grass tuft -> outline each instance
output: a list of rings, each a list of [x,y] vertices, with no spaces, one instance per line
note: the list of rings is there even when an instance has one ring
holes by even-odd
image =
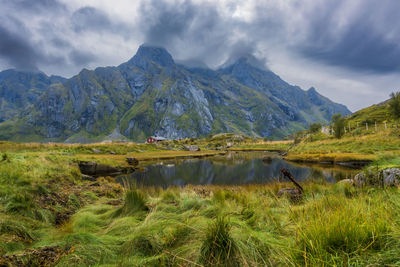
[[[132,215],[138,212],[144,211],[148,211],[149,209],[146,205],[146,197],[143,193],[138,191],[138,190],[133,189],[128,191],[125,193],[125,198],[124,205],[115,211],[115,216],[127,216]]]
[[[239,257],[239,252],[236,244],[230,233],[231,226],[228,220],[224,217],[219,217],[210,224],[207,230],[205,239],[203,242],[201,249],[200,262],[206,266],[240,266]]]

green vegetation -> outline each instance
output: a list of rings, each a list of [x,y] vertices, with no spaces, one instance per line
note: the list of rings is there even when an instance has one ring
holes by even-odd
[[[335,137],[340,139],[344,134],[345,132],[345,119],[340,115],[342,114],[336,114],[332,116],[332,120],[334,133]]]
[[[389,109],[392,116],[397,119],[400,118],[400,92],[392,92],[391,95],[391,100],[390,98],[388,105],[389,103]]]
[[[331,184],[320,180],[303,182],[304,193],[300,201],[293,203],[287,197],[277,198],[279,189],[290,187],[288,183],[273,183],[265,185],[230,186],[194,186],[162,188],[154,187],[124,187],[109,177],[100,177],[93,181],[82,178],[77,165],[78,160],[90,160],[115,166],[126,166],[125,157],[137,157],[140,162],[162,158],[215,155],[228,150],[265,150],[288,151],[287,159],[302,161],[340,161],[371,160],[374,169],[400,166],[400,141],[398,129],[391,127],[385,130],[356,133],[356,129],[346,132],[340,139],[315,131],[303,132],[298,141],[266,141],[233,134],[221,134],[202,139],[171,140],[155,144],[118,143],[79,145],[0,142],[0,265],[102,266],[400,266],[400,193],[398,188],[354,187],[344,183]],[[343,120],[355,122],[366,114],[355,114]],[[197,145],[201,151],[185,151],[185,145]]]
[[[320,123],[312,123],[314,124],[310,124],[309,128],[309,132],[312,133],[316,133],[320,131],[322,126]]]
[[[0,161],[0,262],[65,266],[87,266],[92,265],[125,266],[301,266],[396,265],[400,264],[400,223],[399,189],[354,188],[346,184],[328,184],[322,181],[311,181],[304,183],[305,193],[302,201],[293,205],[289,199],[276,197],[278,190],[289,185],[285,183],[275,183],[267,185],[231,186],[191,186],[164,189],[153,187],[124,189],[109,179],[100,178],[95,182],[81,180],[76,164],[47,152],[34,156],[26,152],[11,152],[4,153],[6,160]]]

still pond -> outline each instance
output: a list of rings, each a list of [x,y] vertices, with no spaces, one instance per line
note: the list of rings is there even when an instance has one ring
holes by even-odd
[[[142,171],[138,171],[128,175],[118,177],[118,182],[133,184],[137,186],[159,186],[163,187],[174,186],[184,186],[188,184],[199,185],[207,185],[209,184],[224,185],[261,184],[278,181],[286,181],[279,172],[283,168],[287,168],[298,181],[304,181],[308,179],[323,180],[333,183],[342,179],[350,178],[361,171],[340,166],[324,165],[315,165],[291,163],[281,158],[278,154],[269,152],[229,152],[225,155],[221,155],[203,158],[166,160],[162,160],[145,164]],[[268,158],[270,160],[262,160]]]

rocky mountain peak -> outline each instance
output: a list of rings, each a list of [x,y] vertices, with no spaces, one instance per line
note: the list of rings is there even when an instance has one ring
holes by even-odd
[[[317,93],[316,89],[314,87],[310,87],[307,91],[308,93],[312,93],[313,94]]]
[[[147,69],[149,63],[153,62],[161,66],[165,67],[170,66],[175,64],[175,63],[172,57],[165,48],[147,45],[141,45],[135,55],[132,59],[127,62],[143,69]]]
[[[261,60],[257,59],[254,55],[247,53],[248,54],[243,54],[239,56],[232,56],[219,68],[222,69],[227,69],[231,68],[240,69],[245,69],[251,67],[263,70],[267,70],[265,64],[266,63]]]

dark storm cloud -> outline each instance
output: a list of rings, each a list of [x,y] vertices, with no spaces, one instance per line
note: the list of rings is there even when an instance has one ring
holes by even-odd
[[[127,22],[122,22],[117,19],[113,19],[104,11],[100,9],[90,6],[86,6],[79,9],[72,13],[71,18],[71,22],[73,29],[76,33],[81,34],[86,32],[101,33],[116,34],[122,36],[126,40],[128,40],[134,36],[134,28]]]
[[[339,3],[345,1],[335,1],[336,8],[327,4],[323,10],[319,9],[319,13],[316,12],[310,16],[310,22],[307,35],[306,42],[301,43],[297,48],[304,56],[330,64],[358,71],[367,71],[379,73],[387,73],[400,71],[400,16],[397,15],[400,8],[400,1],[385,1],[374,2],[365,0],[353,18],[348,18],[349,22],[344,26],[339,27],[336,18],[341,12]],[[387,35],[391,32],[391,36]]]
[[[14,29],[0,25],[0,57],[6,60],[9,64],[21,69],[37,70],[37,60],[40,55],[36,52],[31,43],[26,37],[25,30],[21,25],[14,23]]]
[[[87,30],[98,31],[108,30],[113,27],[113,24],[105,12],[102,11],[93,7],[88,6],[79,9],[72,14],[71,20],[75,31],[79,32]]]
[[[241,56],[252,55],[259,59],[264,58],[258,64],[266,66],[266,57],[273,55],[275,62],[269,62],[272,67],[281,53],[288,59],[283,63],[291,66],[291,61],[296,60],[293,55],[301,62],[310,62],[310,69],[317,62],[324,66],[332,65],[356,73],[373,72],[379,74],[391,73],[400,71],[400,17],[397,13],[400,8],[400,1],[392,0],[325,0],[321,1],[309,0],[293,0],[289,1],[271,0],[224,1],[166,0],[139,0],[138,5],[115,0],[115,8],[110,8],[109,2],[101,1],[31,0],[0,0],[0,63],[21,68],[37,68],[56,73],[72,75],[84,67],[92,67],[120,63],[133,54],[141,43],[146,43],[164,47],[178,60],[201,61],[212,67],[216,67],[228,60],[234,60]]]
[[[204,61],[212,65],[226,58],[231,54],[236,57],[237,48],[242,45],[241,54],[252,54],[255,50],[256,43],[247,42],[245,46],[243,40],[235,40],[233,31],[239,27],[242,23],[222,16],[215,5],[204,3],[199,4],[188,0],[181,2],[179,5],[165,2],[152,0],[143,2],[139,12],[143,15],[140,24],[144,34],[146,43],[165,47],[174,54],[185,58],[197,61]],[[232,4],[228,7],[232,13],[235,10],[236,6]]]
[[[53,54],[48,53],[43,49],[47,44],[40,41],[33,41],[32,33],[22,22],[17,19],[10,16],[5,16],[2,25],[0,25],[0,57],[6,61],[10,65],[18,69],[31,70],[38,70],[40,64],[65,64],[66,62],[63,55]]]
[[[186,1],[179,5],[172,5],[165,2],[152,0],[143,2],[140,12],[144,14],[142,24],[145,30],[146,43],[160,45],[165,45],[177,38],[182,38],[188,30],[196,15],[197,16],[196,8],[191,1]]]
[[[52,45],[59,48],[70,48],[72,47],[71,43],[67,40],[63,38],[59,37],[54,37],[50,38],[50,40],[51,45]]]
[[[7,4],[14,7],[18,12],[37,13],[44,13],[53,12],[64,11],[66,10],[66,6],[62,3],[56,0],[14,0],[12,1],[7,1]]]

